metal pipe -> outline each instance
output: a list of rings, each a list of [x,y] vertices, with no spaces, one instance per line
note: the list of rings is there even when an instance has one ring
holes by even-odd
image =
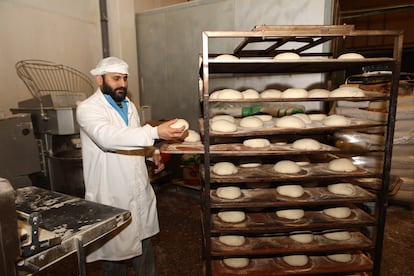
[[[107,5],[106,0],[99,0],[100,16],[101,26],[102,46],[103,52],[103,56],[104,58],[109,56],[110,55],[109,46],[108,24],[107,9]]]

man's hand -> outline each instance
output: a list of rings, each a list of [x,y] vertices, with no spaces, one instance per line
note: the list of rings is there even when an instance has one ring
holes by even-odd
[[[159,138],[166,140],[172,140],[180,138],[184,135],[185,131],[185,127],[184,126],[180,128],[175,128],[169,127],[177,121],[177,119],[175,119],[163,123],[159,125],[158,125],[157,129]]]
[[[157,174],[162,171],[165,167],[164,162],[163,164],[162,159],[159,150],[155,150],[152,159],[153,157],[153,161],[156,167],[154,171],[155,174]]]

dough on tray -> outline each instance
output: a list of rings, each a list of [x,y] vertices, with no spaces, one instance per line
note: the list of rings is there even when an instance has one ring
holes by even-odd
[[[235,123],[235,118],[233,116],[229,115],[217,115],[211,118],[212,123],[213,122],[219,120],[224,120],[228,121],[232,123]]]
[[[326,256],[331,260],[335,261],[336,262],[346,263],[351,261],[352,260],[352,256],[353,255],[344,253],[342,254],[331,254]]]
[[[244,212],[242,211],[221,211],[223,212],[218,212],[218,216],[222,221],[230,223],[238,223],[244,221],[246,217]]]
[[[357,87],[347,86],[342,86],[344,87],[340,87],[332,91],[329,95],[329,97],[364,97],[365,95],[364,91],[361,89]]]
[[[311,120],[314,121],[321,121],[327,117],[327,116],[328,115],[324,114],[320,113],[322,114],[310,114],[308,115]]]
[[[177,121],[169,126],[172,128],[180,128],[184,126],[186,128],[183,130],[188,130],[189,126],[189,124],[186,120],[182,119],[177,119]]]
[[[248,147],[257,148],[261,148],[270,146],[270,142],[268,139],[262,138],[251,138],[253,139],[248,139],[243,141],[243,145]]]
[[[212,171],[216,174],[219,175],[232,175],[237,173],[238,171],[238,169],[233,163],[229,162],[219,162],[215,164],[214,163]]]
[[[289,239],[290,238],[295,241],[301,243],[309,243],[313,241],[313,237],[314,238],[312,233],[293,233],[289,235]]]
[[[217,99],[222,100],[232,100],[243,99],[243,96],[240,91],[239,91],[232,89],[224,89],[220,91],[217,97]]]
[[[286,53],[281,53],[276,55],[273,59],[278,60],[295,59],[300,59],[300,56],[297,54],[293,52],[284,52]]]
[[[304,210],[300,209],[285,209],[287,210],[282,210],[276,211],[276,215],[279,217],[294,220],[299,219],[303,217],[304,217]]]
[[[291,255],[287,256],[284,256],[282,257],[283,261],[287,263],[288,265],[293,266],[303,266],[307,264],[309,260],[308,256],[304,255]]]
[[[300,88],[289,88],[285,90],[284,90],[281,96],[283,98],[307,98],[308,96],[308,91],[304,89]]]
[[[318,88],[316,89],[312,89],[308,91],[308,98],[328,98],[330,94],[330,91],[326,89],[322,89]]]
[[[225,187],[220,187],[216,189],[216,193],[218,197],[225,199],[234,199],[239,198],[242,194],[241,190],[239,187],[235,186],[229,186]]]
[[[323,210],[323,213],[331,217],[341,219],[349,217],[351,214],[352,213],[350,208],[346,207],[334,207],[332,208],[327,208]]]
[[[197,132],[193,130],[188,130],[188,135],[184,138],[184,142],[192,142],[190,143],[200,142],[201,140],[200,134]]]
[[[250,128],[260,128],[264,126],[264,122],[259,118],[255,116],[248,116],[250,117],[245,117],[241,119],[239,124],[240,124],[241,127]]]
[[[331,240],[342,241],[348,240],[351,239],[351,235],[350,232],[346,231],[336,231],[334,232],[328,232],[323,234],[324,237]]]
[[[256,117],[260,119],[264,122],[268,122],[272,120],[274,118],[270,115],[266,114],[262,114],[260,115],[254,115],[254,117]]]
[[[230,246],[240,246],[244,244],[245,242],[245,238],[244,236],[236,235],[225,235],[223,236],[219,236],[219,241],[224,244]]]
[[[278,119],[277,119],[276,123],[276,127],[281,128],[305,128],[306,126],[306,124],[299,118],[292,116],[285,116]]]
[[[220,120],[213,121],[211,124],[211,128],[213,131],[222,132],[234,132],[237,130],[237,126],[236,124],[223,119],[218,119]]]
[[[289,160],[280,160],[282,161],[278,161],[273,167],[273,170],[279,173],[295,174],[296,173],[300,172],[301,170],[300,166],[296,164],[296,162]]]
[[[223,260],[224,264],[232,268],[243,268],[249,265],[250,260],[247,258],[224,258]]]
[[[341,54],[337,59],[363,59],[364,57],[363,55],[356,53],[343,53],[345,54]]]
[[[320,149],[322,145],[317,140],[310,138],[302,138],[304,139],[299,139],[295,141],[292,143],[292,147],[295,149],[302,150],[318,150]]]
[[[342,115],[334,114],[333,115],[327,116],[327,117],[323,119],[323,124],[326,126],[347,126],[351,124],[351,123],[350,119]]]
[[[258,99],[260,96],[258,92],[256,90],[252,89],[247,89],[241,92],[243,97],[243,99]]]
[[[278,186],[276,189],[279,194],[290,197],[295,198],[300,197],[304,194],[304,190],[302,186],[300,185],[281,185],[283,186]]]
[[[353,184],[349,183],[337,183],[335,184],[331,184],[327,186],[328,191],[335,194],[342,195],[353,195],[355,192],[355,188]]]
[[[213,59],[220,60],[239,60],[239,58],[233,55],[229,54],[222,54],[217,56]]]
[[[274,89],[266,89],[260,93],[260,97],[264,99],[274,99],[281,98],[282,92],[280,90]]]
[[[292,116],[300,119],[306,124],[311,124],[312,122],[312,121],[308,115],[303,113],[299,113],[291,115]]]
[[[353,164],[351,160],[347,158],[337,158],[339,159],[334,159],[329,162],[328,165],[328,169],[333,171],[342,172],[349,172],[356,171],[357,169],[357,167]]]

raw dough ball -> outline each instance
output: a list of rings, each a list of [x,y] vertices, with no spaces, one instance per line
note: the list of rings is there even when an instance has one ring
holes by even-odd
[[[221,236],[218,238],[220,242],[226,245],[231,246],[240,246],[244,244],[245,242],[245,238],[244,236],[236,235],[224,235],[226,236]]]
[[[295,198],[300,197],[304,194],[304,190],[302,186],[300,185],[284,185],[276,188],[277,192],[282,195]]]
[[[230,122],[233,123],[235,122],[235,118],[233,116],[229,115],[217,115],[213,117],[212,117],[211,121],[213,122],[219,120],[225,120]]]
[[[345,87],[340,87],[334,90],[330,93],[329,97],[364,97],[365,95],[364,91],[358,87],[344,86]]]
[[[346,172],[351,172],[357,170],[357,167],[353,164],[351,160],[346,158],[340,158],[332,160],[328,163],[328,169],[333,171]]]
[[[302,120],[296,117],[292,116],[284,116],[286,117],[279,118],[276,122],[276,126],[280,128],[305,128],[306,125],[305,124]]]
[[[345,116],[335,114],[333,115],[327,116],[327,117],[323,119],[323,124],[326,126],[347,126],[351,124],[350,119],[345,117]]]
[[[219,91],[215,91],[210,94],[210,99],[217,100],[219,95],[221,91],[220,89]]]
[[[273,170],[279,173],[283,173],[292,174],[300,172],[301,170],[300,166],[298,166],[295,162],[288,160],[283,160],[278,162],[273,166]]]
[[[313,89],[309,91],[308,92],[308,97],[311,98],[325,98],[329,97],[330,93],[330,91],[326,89]]]
[[[338,262],[344,263],[349,262],[352,260],[352,255],[350,254],[331,254],[326,256],[331,260]]]
[[[254,138],[252,139],[248,139],[243,141],[243,145],[248,147],[257,148],[261,148],[270,146],[270,142],[268,139],[260,138]]]
[[[303,150],[319,150],[321,147],[321,145],[317,140],[309,138],[302,138],[304,139],[299,139],[293,142],[292,147],[296,149]]]
[[[282,92],[280,90],[274,89],[266,89],[260,93],[260,97],[265,99],[268,98],[281,98]]]
[[[279,217],[294,220],[299,219],[303,217],[304,215],[304,210],[300,209],[286,209],[288,210],[284,210],[276,211],[276,215]]]
[[[214,163],[213,169],[212,169],[215,174],[220,175],[229,175],[236,174],[238,171],[237,167],[232,163],[230,162],[219,162],[215,164]]]
[[[243,96],[244,99],[257,99],[259,98],[259,94],[256,90],[252,89],[249,89],[245,90],[241,92]]]
[[[224,54],[217,56],[213,59],[222,60],[238,60],[239,58],[233,55],[229,54]]]
[[[240,197],[242,193],[240,188],[235,186],[229,186],[227,187],[221,187],[217,188],[216,193],[218,197],[226,199],[235,199]]]
[[[243,268],[249,265],[249,259],[247,258],[226,258],[224,259],[223,260],[224,264],[232,268]]]
[[[200,134],[197,132],[193,130],[188,130],[188,135],[184,138],[184,142],[193,142],[191,143],[199,142],[201,139]]]
[[[328,208],[323,210],[323,213],[329,216],[340,219],[349,217],[351,215],[351,211],[350,208],[346,207],[334,207],[332,208]]]
[[[306,124],[311,124],[312,122],[312,121],[308,115],[303,113],[299,113],[291,115],[292,116],[300,119]]]
[[[287,89],[283,92],[281,97],[284,98],[306,98],[308,97],[308,93],[307,90],[299,88],[291,88]]]
[[[224,211],[218,213],[218,216],[222,221],[232,223],[237,223],[241,222],[245,220],[245,213],[242,211]]]
[[[331,184],[327,186],[328,191],[335,194],[344,195],[353,195],[355,192],[355,188],[353,184],[349,183],[337,183],[335,184]]]
[[[260,115],[254,115],[254,117],[256,117],[260,119],[264,122],[268,122],[272,120],[274,118],[270,115],[264,114]]]
[[[184,126],[186,128],[183,130],[188,130],[189,126],[189,124],[186,120],[182,119],[177,119],[177,121],[173,124],[169,126],[172,128],[180,128]]]
[[[248,116],[250,117],[246,117],[240,120],[240,125],[241,127],[250,128],[258,128],[263,127],[264,124],[262,120],[254,116]]]
[[[221,119],[219,120],[213,121],[211,124],[211,128],[213,131],[222,132],[233,132],[237,130],[237,125],[226,120]]]
[[[243,96],[240,91],[239,91],[232,89],[222,89],[218,95],[217,99],[222,100],[232,100],[243,99]]]
[[[313,241],[313,234],[309,233],[292,233],[294,234],[290,234],[289,237],[290,238],[300,243],[309,243]]]
[[[356,53],[343,53],[345,54],[341,54],[337,59],[363,59],[364,57],[363,55]]]
[[[286,53],[281,53],[276,55],[273,59],[279,60],[292,59],[300,59],[300,56],[298,54],[291,52],[284,52]]]
[[[327,117],[326,114],[310,114],[308,115],[311,120],[314,121],[321,121]]]
[[[308,256],[304,255],[291,255],[289,256],[283,256],[282,260],[288,264],[288,265],[293,266],[303,266],[307,264],[308,262]]]
[[[242,163],[244,164],[240,164],[239,166],[245,168],[254,168],[259,167],[263,164],[259,163]]]
[[[348,231],[336,231],[338,232],[334,232],[324,233],[323,236],[328,239],[333,240],[342,241],[351,239],[351,235],[350,234]]]

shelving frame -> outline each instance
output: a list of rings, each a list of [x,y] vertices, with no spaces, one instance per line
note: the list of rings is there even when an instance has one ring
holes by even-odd
[[[205,275],[213,275],[214,268],[213,258],[221,254],[213,251],[214,232],[221,232],[212,229],[212,209],[228,206],[233,207],[238,205],[221,205],[211,199],[211,184],[218,181],[211,173],[212,158],[222,155],[211,150],[211,140],[216,135],[210,131],[210,105],[215,101],[210,99],[211,90],[209,84],[211,75],[222,74],[252,75],[257,74],[310,73],[332,73],[352,68],[358,68],[368,65],[386,64],[392,67],[392,83],[389,95],[384,98],[380,97],[375,100],[388,100],[388,115],[386,125],[382,172],[378,177],[382,179],[381,187],[375,198],[366,201],[376,201],[375,214],[375,220],[365,225],[374,225],[375,233],[372,248],[373,253],[372,257],[373,265],[369,272],[375,275],[379,275],[380,270],[386,211],[388,201],[387,196],[391,179],[390,172],[399,80],[403,42],[403,32],[396,30],[356,30],[350,25],[317,25],[307,26],[298,25],[294,26],[257,26],[251,31],[206,31],[202,33],[202,61],[200,69],[200,76],[202,80],[202,86],[199,94],[202,105],[202,118],[200,126],[204,148],[204,162],[202,168],[202,200],[203,252],[205,263]],[[379,37],[393,40],[392,57],[376,58],[368,58],[352,60],[337,60],[339,53],[343,53],[347,50],[341,47],[341,41],[349,37]],[[235,60],[220,60],[214,58],[220,54],[209,52],[209,44],[212,39],[225,39],[223,38],[240,39],[241,43],[235,48],[233,54],[241,59]],[[301,60],[278,60],[272,59],[277,53],[288,52],[279,48],[289,41],[298,42],[304,42],[308,44],[295,49],[288,50],[300,54]],[[273,42],[271,46],[263,50],[244,50],[249,43],[263,42]],[[331,42],[331,49],[326,52],[309,52],[313,47],[327,42]],[[245,205],[252,207],[260,206],[260,201]],[[222,233],[236,233],[231,229],[224,229]],[[283,232],[276,225],[272,232]],[[360,101],[365,99],[345,99],[334,99]],[[230,136],[244,137],[244,133]],[[263,206],[273,206],[272,203],[264,203]],[[320,101],[332,102],[331,98]],[[234,156],[243,155],[243,151],[239,152]],[[270,229],[260,229],[264,233]],[[228,102],[247,102],[244,100]],[[278,100],[261,100],[265,102]],[[280,250],[276,253],[281,254]]]

